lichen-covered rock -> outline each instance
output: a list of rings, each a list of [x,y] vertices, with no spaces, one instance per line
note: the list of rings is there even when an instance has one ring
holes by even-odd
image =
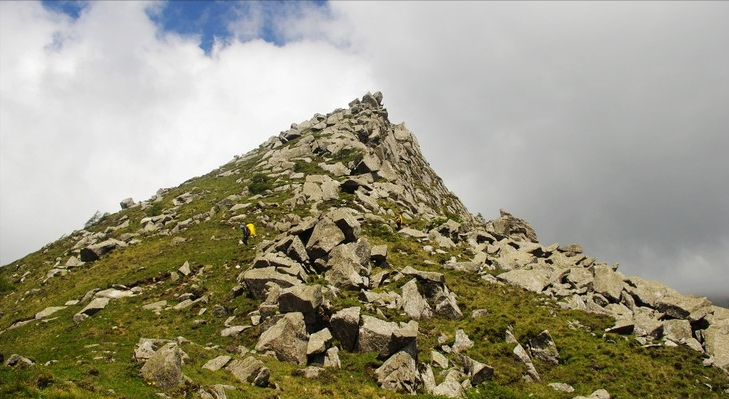
[[[164,390],[170,389],[183,384],[182,361],[182,351],[176,343],[168,343],[157,351],[150,357],[141,369],[141,375],[147,382],[152,383],[157,387]]]

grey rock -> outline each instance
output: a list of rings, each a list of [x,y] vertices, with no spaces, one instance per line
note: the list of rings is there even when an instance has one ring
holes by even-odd
[[[275,267],[267,267],[263,268],[252,268],[240,274],[238,280],[246,285],[246,287],[251,294],[258,299],[265,299],[267,290],[266,285],[271,282],[276,284],[281,287],[286,288],[303,283],[302,281],[296,277],[279,272]]]
[[[528,354],[520,344],[517,344],[513,351],[513,352],[517,359],[525,365],[527,370],[525,377],[525,380],[532,382],[539,382],[541,379]]]
[[[223,337],[233,337],[237,336],[241,333],[253,327],[249,325],[237,325],[235,326],[231,326],[224,329],[219,333]]]
[[[415,269],[410,266],[407,266],[400,271],[404,275],[416,277],[419,280],[425,282],[445,283],[445,277],[442,273],[421,271]]]
[[[266,387],[269,383],[270,372],[263,362],[251,356],[250,356],[242,360],[236,359],[231,361],[226,367],[226,368],[235,378],[244,383],[254,384],[261,387]]]
[[[537,336],[529,340],[529,347],[532,358],[536,358],[548,363],[556,365],[559,364],[560,356],[555,343],[548,330],[544,330]]]
[[[421,231],[406,227],[397,232],[401,235],[406,237],[410,237],[416,239],[424,239],[428,238],[428,234]]]
[[[594,269],[594,273],[593,290],[607,298],[612,302],[619,302],[624,286],[622,274],[616,272],[610,267],[606,265],[596,265]]]
[[[451,369],[447,374],[443,382],[437,386],[433,391],[432,394],[435,395],[445,396],[449,398],[462,398],[464,394],[463,388],[459,381],[461,374],[457,370]]]
[[[327,263],[328,270],[325,274],[326,280],[336,287],[342,289],[357,290],[367,288],[369,282],[362,276],[368,274],[369,270],[363,266],[363,260],[356,252],[357,245],[352,244],[340,245],[331,251],[329,260]]]
[[[509,237],[515,240],[537,242],[537,236],[530,224],[522,219],[515,217],[508,212],[502,209],[500,212],[500,218],[492,221],[487,222],[486,227],[487,232],[493,235],[503,237]]]
[[[73,317],[74,322],[79,323],[83,321],[87,318],[97,313],[105,308],[108,304],[110,300],[109,298],[96,298],[92,300],[92,301]]]
[[[381,245],[373,245],[370,254],[370,259],[373,263],[377,265],[381,264],[387,260],[387,244],[383,244]]]
[[[15,368],[25,368],[34,366],[36,363],[29,359],[18,354],[11,354],[8,358],[4,363],[5,366]]]
[[[322,304],[323,300],[322,289],[321,285],[309,285],[301,284],[281,290],[280,294],[278,298],[279,308],[282,313],[297,312],[304,314],[307,324],[311,324],[315,321],[317,311]]]
[[[145,362],[154,355],[155,352],[165,345],[173,341],[164,339],[160,339],[140,338],[137,343],[133,354],[134,358],[137,362]]]
[[[694,322],[702,319],[710,313],[712,304],[707,298],[694,296],[682,295],[678,294],[666,296],[656,300],[655,305],[655,309],[665,314],[670,317],[680,319],[687,319]]]
[[[80,257],[81,261],[85,262],[89,262],[94,261],[99,259],[106,254],[118,248],[128,246],[125,242],[114,239],[108,239],[108,240],[95,244],[89,246],[82,249],[80,253]]]
[[[360,312],[360,307],[350,307],[336,312],[330,319],[331,330],[332,334],[340,343],[343,349],[351,352],[355,350],[359,334]]]
[[[165,300],[161,300],[163,301],[159,301],[147,304],[142,306],[142,309],[146,310],[150,310],[155,312],[159,312],[163,310],[167,305],[167,301]]]
[[[353,216],[351,211],[345,208],[337,208],[330,212],[329,216],[336,226],[341,230],[345,237],[345,242],[354,242],[358,240],[359,235],[361,228],[360,224],[354,216]]]
[[[324,217],[316,224],[310,237],[306,245],[307,252],[312,259],[326,257],[332,249],[341,243],[344,242],[346,237],[340,228],[328,217]]]
[[[384,359],[411,344],[416,342],[418,330],[418,323],[414,321],[398,324],[393,322],[389,322],[370,316],[362,315],[362,325],[359,329],[357,347],[360,352],[377,352],[379,357]]]
[[[572,399],[611,399],[610,395],[607,390],[602,389],[601,389],[594,391],[589,397],[581,396],[577,396]]]
[[[549,383],[548,386],[549,386],[556,391],[561,392],[570,393],[574,392],[574,388],[568,384],[562,383]]]
[[[427,319],[432,318],[433,312],[430,306],[424,297],[420,293],[415,279],[411,280],[402,287],[403,309],[409,317],[415,320]]]
[[[333,339],[333,337],[329,329],[325,328],[309,336],[306,353],[308,357],[309,356],[322,353],[325,353],[331,344]]]
[[[53,307],[48,307],[41,311],[35,314],[35,320],[42,319],[51,315],[58,311],[62,310],[66,308],[66,306],[55,306]]]
[[[121,201],[120,204],[121,209],[127,209],[132,207],[136,205],[135,204],[134,200],[130,197]]]
[[[487,365],[477,361],[469,357],[464,355],[460,355],[460,359],[463,365],[464,370],[466,374],[470,377],[471,383],[474,387],[475,386],[479,385],[488,380],[492,379],[494,372],[493,367]]]
[[[278,360],[294,362],[302,365],[306,365],[307,358],[306,353],[308,341],[304,319],[304,314],[298,313],[286,313],[271,327],[262,333],[255,348],[259,352],[264,352],[270,350],[274,352]]]
[[[513,270],[502,273],[497,276],[497,279],[506,283],[517,286],[530,291],[539,293],[542,292],[549,283],[552,272],[547,268],[540,268],[536,269],[521,269]]]
[[[388,358],[375,372],[378,382],[382,388],[390,391],[414,394],[416,393],[420,382],[420,377],[416,365],[416,360],[410,352],[406,351],[400,351]]]
[[[425,393],[432,394],[436,387],[436,383],[435,376],[431,367],[429,364],[421,364],[421,367],[419,369],[423,389]]]
[[[451,350],[455,353],[459,353],[465,351],[470,348],[474,346],[474,342],[467,336],[463,329],[458,329],[455,334],[454,343]]]
[[[431,350],[431,364],[432,364],[439,367],[444,370],[448,368],[449,362],[447,358],[442,354],[441,353],[434,350]]]
[[[706,352],[714,357],[714,366],[729,370],[729,325],[722,325],[717,323],[708,327],[705,333],[705,344]]]
[[[232,358],[226,355],[222,355],[210,360],[203,365],[202,368],[212,371],[217,371],[224,367],[229,363]]]
[[[189,276],[191,274],[191,270],[190,265],[188,261],[185,261],[184,263],[178,270],[181,274],[185,276]]]
[[[182,362],[182,351],[176,343],[169,343],[157,351],[147,361],[141,369],[141,376],[148,382],[154,383],[154,385],[160,389],[165,390],[173,388],[183,383]]]

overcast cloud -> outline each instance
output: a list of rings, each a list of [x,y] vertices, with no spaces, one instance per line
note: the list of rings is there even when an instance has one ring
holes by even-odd
[[[657,279],[685,293],[721,295],[729,284],[729,93],[729,4],[722,2],[337,2],[325,6],[289,5],[273,15],[253,6],[228,23],[229,37],[220,37],[207,55],[199,46],[201,37],[162,31],[151,19],[164,3],[94,2],[75,20],[31,2],[0,2],[0,264],[6,264],[81,226],[97,210],[115,212],[122,198],[147,199],[160,187],[170,187],[209,171],[317,112],[327,113],[370,91],[382,90],[392,123],[404,122],[414,132],[428,161],[471,211],[492,220],[501,207],[532,223],[542,243],[578,243],[599,260],[619,264],[622,273]],[[272,35],[279,46],[259,39]]]

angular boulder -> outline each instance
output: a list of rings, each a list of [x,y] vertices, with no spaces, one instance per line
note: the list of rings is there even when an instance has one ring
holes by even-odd
[[[109,298],[95,298],[85,307],[73,317],[74,322],[79,323],[102,310],[107,306],[110,300]]]
[[[183,384],[182,361],[182,351],[176,343],[168,343],[157,351],[149,358],[140,371],[142,376],[147,382],[152,383],[157,387],[164,390],[170,389]]]
[[[328,217],[324,217],[316,224],[310,237],[306,245],[306,249],[309,256],[312,259],[322,258],[327,256],[332,249],[341,243],[345,241],[346,237],[340,228]]]
[[[336,312],[330,319],[330,323],[332,335],[339,341],[343,349],[351,352],[356,349],[359,331],[360,315],[360,307],[350,307]]]
[[[280,294],[278,298],[279,308],[282,313],[298,312],[303,314],[308,325],[312,323],[316,320],[317,311],[322,304],[323,300],[322,289],[321,285],[310,285],[300,284],[295,286],[281,290]]]
[[[306,365],[307,359],[307,350],[308,338],[303,314],[298,312],[293,313],[286,313],[271,327],[261,334],[255,347],[256,351],[263,353],[270,350],[274,352],[277,359],[281,361],[288,361],[297,363],[300,365]]]
[[[548,330],[544,330],[537,336],[529,340],[529,349],[532,357],[539,359],[547,363],[558,365],[560,360],[560,356],[557,347]]]
[[[420,381],[419,373],[416,365],[416,361],[412,354],[407,351],[400,351],[388,358],[379,368],[374,371],[379,385],[384,389],[391,391],[412,394],[416,394]]]
[[[265,387],[269,385],[270,370],[266,367],[262,361],[251,356],[250,356],[242,360],[236,359],[230,362],[226,367],[226,368],[235,378],[244,383],[249,383],[261,387]]]
[[[252,293],[255,298],[262,300],[266,298],[267,286],[268,283],[272,282],[283,288],[286,288],[303,283],[299,278],[279,272],[275,267],[266,267],[262,268],[252,268],[240,274],[238,280],[247,286],[248,291]]]

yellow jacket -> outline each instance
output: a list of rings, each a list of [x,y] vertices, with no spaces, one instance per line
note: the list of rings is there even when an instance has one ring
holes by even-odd
[[[250,223],[245,226],[247,227],[249,231],[251,236],[256,236],[256,232],[255,227],[252,223]]]

